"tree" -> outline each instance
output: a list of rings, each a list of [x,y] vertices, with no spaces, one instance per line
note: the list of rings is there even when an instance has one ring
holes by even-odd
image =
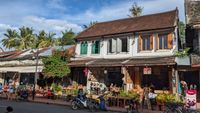
[[[35,48],[39,48],[50,47],[55,45],[55,41],[54,36],[57,34],[49,32],[48,35],[43,29],[42,32],[41,30],[37,36],[36,34],[35,47]]]
[[[143,7],[139,6],[138,5],[135,1],[132,6],[129,10],[131,14],[131,15],[128,16],[133,17],[137,17],[141,15],[143,10]]]
[[[8,29],[7,29],[6,33],[3,35],[5,36],[3,40],[2,38],[2,45],[7,48],[9,49],[14,48],[17,46],[17,41],[16,40],[18,39],[16,39],[18,35],[17,31],[16,30]]]
[[[68,30],[70,31],[66,30],[61,32],[62,33],[62,37],[60,38],[59,39],[59,44],[60,46],[69,45],[75,44],[74,38],[76,35],[72,30]]]
[[[44,63],[44,67],[43,72],[46,74],[44,75],[50,76],[62,78],[62,77],[68,75],[66,74],[70,73],[70,69],[67,64],[68,61],[66,56],[66,59],[64,59],[63,55],[59,53],[62,53],[62,51],[56,50],[54,54],[52,56],[48,56],[48,57],[42,59],[43,63]]]
[[[86,29],[98,23],[98,21],[92,21],[88,24],[90,25],[84,25],[82,26]]]
[[[180,21],[179,24],[179,34],[181,41],[182,44],[185,44],[185,31],[186,27],[184,23],[185,22]]]
[[[20,28],[19,27],[20,33],[17,38],[16,40],[17,46],[15,48],[19,50],[28,49],[33,48],[34,43],[32,42],[35,42],[35,34],[33,34],[33,29],[28,27],[24,27],[24,26]]]

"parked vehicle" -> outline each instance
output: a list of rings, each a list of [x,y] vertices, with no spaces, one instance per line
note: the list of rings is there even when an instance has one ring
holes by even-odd
[[[28,90],[24,89],[20,89],[18,90],[17,91],[17,99],[19,100],[23,100],[27,101],[28,100],[28,96],[29,96]]]
[[[127,113],[139,113],[138,109],[138,105],[139,105],[138,101],[134,99],[130,99],[128,103],[128,106],[125,107],[127,111]]]
[[[92,107],[91,106],[91,111],[100,111],[98,110],[102,111],[106,111],[107,110],[106,107],[106,102],[104,98],[105,95],[101,95],[95,98],[91,98],[90,103]]]
[[[94,109],[91,107],[93,107],[91,103],[91,100],[86,97],[86,94],[82,94],[84,93],[81,91],[79,91],[78,95],[73,99],[71,103],[73,111],[74,110],[86,108],[89,108],[90,110]]]

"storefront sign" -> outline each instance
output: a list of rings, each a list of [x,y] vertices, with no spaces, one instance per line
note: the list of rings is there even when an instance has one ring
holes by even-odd
[[[196,104],[197,100],[196,102],[197,95],[196,94],[196,90],[187,90],[186,93],[186,106],[191,109],[196,109]]]
[[[151,68],[144,68],[143,70],[143,74],[151,74],[152,72]]]

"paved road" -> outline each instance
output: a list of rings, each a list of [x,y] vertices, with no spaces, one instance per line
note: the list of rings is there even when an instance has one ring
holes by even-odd
[[[71,110],[71,108],[65,106],[61,106],[46,104],[35,103],[25,102],[19,102],[3,100],[0,100],[0,113],[5,113],[5,108],[6,110],[5,106],[12,106],[14,110],[14,112],[12,113],[91,113],[87,110]],[[97,112],[100,113],[105,113],[103,112]],[[112,112],[108,112],[106,113],[110,113]]]

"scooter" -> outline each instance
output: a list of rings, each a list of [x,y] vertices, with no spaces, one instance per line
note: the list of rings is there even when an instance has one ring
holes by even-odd
[[[90,108],[88,109],[90,110],[94,109],[92,107],[94,106],[91,106],[91,102],[90,99],[87,98],[85,94],[83,95],[79,95],[73,99],[71,103],[73,111],[74,110],[86,108]]]
[[[19,100],[28,101],[28,97],[29,95],[27,90],[22,90],[18,91],[17,95],[18,93],[18,98]]]

